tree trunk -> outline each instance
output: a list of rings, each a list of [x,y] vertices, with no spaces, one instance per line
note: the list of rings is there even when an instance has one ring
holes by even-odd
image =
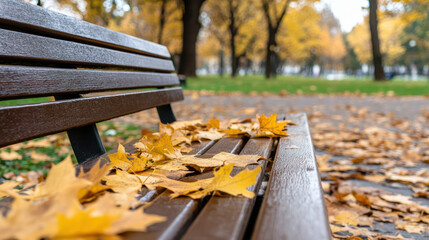
[[[265,76],[268,80],[270,78],[273,70],[273,60],[275,45],[275,39],[276,31],[275,33],[274,29],[269,29],[269,34],[267,43],[266,48],[266,53],[265,72]]]
[[[205,0],[182,0],[184,7],[182,18],[183,26],[183,32],[182,51],[181,58],[179,66],[179,73],[188,76],[196,76],[196,44],[199,31],[201,27],[201,24],[199,20],[200,12],[201,7]]]
[[[161,7],[159,22],[160,28],[159,27],[158,38],[158,43],[161,44],[162,44],[162,37],[165,24],[166,14],[166,10],[167,0],[162,0]]]
[[[233,0],[229,0],[228,3],[229,18],[230,22],[228,27],[230,35],[230,40],[231,60],[231,76],[234,78],[236,75],[237,70],[238,66],[238,63],[236,55],[236,50],[235,39],[238,31],[235,25],[235,18],[234,13],[235,15],[233,4]]]
[[[223,76],[224,72],[224,51],[222,47],[219,51],[219,75],[222,76]]]
[[[374,72],[374,80],[377,81],[382,81],[386,80],[382,62],[382,57],[380,49],[380,46],[378,30],[377,8],[378,8],[377,4],[377,0],[369,0],[369,21],[371,37],[372,51],[373,60]]]

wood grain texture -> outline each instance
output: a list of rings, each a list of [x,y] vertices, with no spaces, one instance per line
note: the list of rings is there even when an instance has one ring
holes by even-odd
[[[150,87],[155,87],[174,86],[180,84],[176,74],[166,73],[158,73],[119,71],[82,70],[36,67],[10,66],[0,66],[0,100],[15,98],[43,96],[59,95],[66,93],[85,93],[99,91],[130,89]]]
[[[170,58],[170,55],[166,47],[155,43],[117,32],[80,20],[36,6],[31,4],[16,0],[0,0],[0,25],[16,27],[43,35],[48,35],[54,37],[59,37],[76,41],[123,50],[166,58]]]
[[[226,196],[213,196],[207,203],[192,224],[182,239],[200,239],[203,237],[209,239],[242,239],[255,202],[255,198],[251,199],[242,197]],[[273,140],[268,138],[261,138],[257,139],[250,139],[246,144],[240,154],[241,155],[259,155],[268,158],[271,152]],[[249,191],[253,191],[256,195],[265,172],[266,161],[262,161],[263,166],[259,175],[258,176],[256,184],[248,188]],[[235,175],[244,169],[244,168],[235,167],[231,175]],[[255,169],[258,165],[249,165],[249,169]]]
[[[272,169],[269,184],[258,217],[253,234],[252,239],[330,239],[331,235],[318,172],[311,138],[305,113],[288,116],[288,120],[294,121],[298,125],[289,127],[288,131],[292,136],[280,139]],[[298,146],[297,149],[287,147],[293,145]]]
[[[157,71],[170,72],[174,71],[174,67],[171,60],[162,59],[108,49],[84,44],[24,33],[0,29],[0,56],[5,61],[7,57],[13,60],[42,61],[49,62],[53,62],[65,64],[73,64],[93,66],[125,67],[145,69]]]
[[[179,197],[171,200],[168,192],[163,192],[148,208],[144,209],[146,213],[156,214],[167,217],[167,221],[150,226],[149,227],[147,232],[138,232],[126,234],[124,238],[128,240],[141,239],[161,239],[165,240],[170,239],[180,239],[182,235],[198,213],[203,204],[203,200],[193,200],[188,197]],[[240,151],[243,143],[242,139],[234,138],[222,138],[201,156],[210,156],[221,151],[236,153]],[[204,175],[204,177],[208,177],[211,175]],[[189,180],[193,178],[192,177],[185,179]]]
[[[3,107],[0,108],[0,147],[38,137],[90,124],[129,114],[150,108],[167,104],[184,99],[181,88],[169,88],[171,89],[156,90],[144,92],[131,93],[97,97],[93,97],[52,102],[26,105]]]

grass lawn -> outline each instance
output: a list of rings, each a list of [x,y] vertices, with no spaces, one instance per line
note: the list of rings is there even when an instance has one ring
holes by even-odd
[[[267,80],[261,75],[251,75],[247,76],[240,76],[233,79],[229,76],[219,77],[221,76],[201,76],[197,78],[187,78],[187,90],[208,90],[217,92],[221,91],[250,93],[251,92],[267,92],[278,93],[284,89],[289,93],[317,93],[327,94],[332,93],[356,92],[365,93],[377,93],[381,92],[385,93],[392,91],[397,95],[429,95],[429,81],[410,82],[402,81],[375,82],[369,79],[355,80],[339,80],[331,81],[324,79],[296,76],[279,76],[274,79]]]

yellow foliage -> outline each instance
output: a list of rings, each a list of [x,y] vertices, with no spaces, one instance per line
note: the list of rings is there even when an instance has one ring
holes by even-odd
[[[379,34],[381,51],[384,57],[384,62],[387,64],[394,64],[399,56],[403,54],[405,50],[403,46],[401,45],[400,34],[405,26],[404,23],[400,17],[381,17],[379,24]],[[356,54],[359,61],[363,63],[370,63],[372,60],[372,55],[369,26],[368,23],[368,18],[364,23],[360,24],[353,28],[352,32],[347,36],[348,41]]]

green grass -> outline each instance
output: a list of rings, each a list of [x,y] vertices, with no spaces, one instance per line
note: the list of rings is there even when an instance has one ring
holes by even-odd
[[[340,80],[330,81],[325,79],[295,76],[278,76],[274,79],[266,80],[262,75],[251,75],[247,76],[241,76],[234,79],[228,76],[221,77],[217,76],[201,76],[197,78],[187,78],[187,90],[206,90],[218,92],[224,91],[231,92],[241,92],[245,93],[256,92],[265,92],[278,93],[284,89],[289,93],[295,93],[299,92],[306,93],[313,93],[328,94],[333,93],[356,92],[372,94],[381,92],[385,93],[392,91],[397,95],[429,95],[429,82],[425,81],[413,82],[400,81],[374,82],[369,79],[353,80]]]

